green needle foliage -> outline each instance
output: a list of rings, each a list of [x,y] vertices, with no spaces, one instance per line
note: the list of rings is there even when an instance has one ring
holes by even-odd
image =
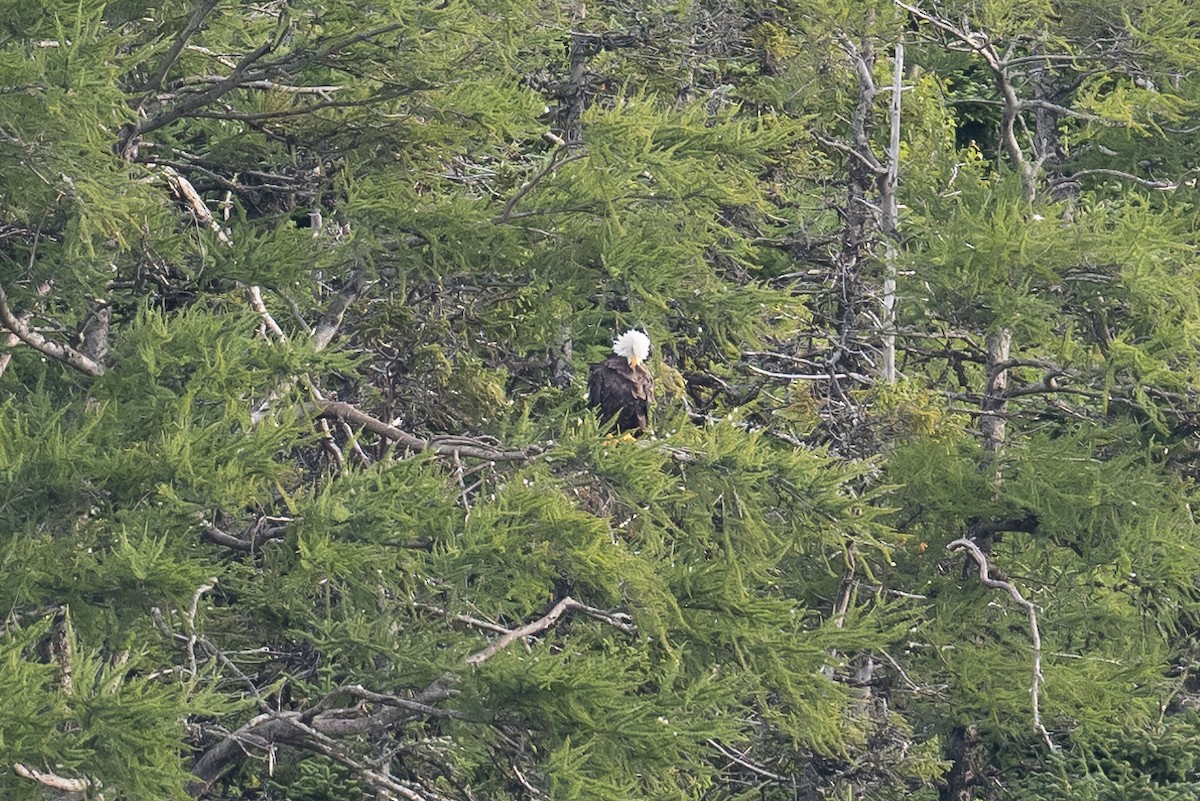
[[[1200,530],[1195,522],[1200,321],[1195,255],[1200,13],[1190,3],[866,2],[434,2],[80,0],[0,5],[0,796],[9,799],[769,800],[1186,799],[1197,796]],[[652,338],[652,430],[636,438],[608,431],[584,401],[587,371],[633,325]]]

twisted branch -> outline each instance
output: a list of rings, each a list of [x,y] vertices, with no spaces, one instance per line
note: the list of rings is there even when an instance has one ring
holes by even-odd
[[[977,564],[980,580],[988,587],[1005,590],[1016,603],[1025,608],[1028,616],[1033,654],[1034,658],[1030,691],[1032,709],[1033,727],[1052,751],[1058,749],[1041,720],[1040,707],[1040,689],[1043,678],[1041,662],[1041,641],[1035,604],[1024,598],[1012,583],[1004,580],[993,578],[987,558],[977,544],[968,539],[961,538],[948,543],[947,549],[953,551],[966,551]]]

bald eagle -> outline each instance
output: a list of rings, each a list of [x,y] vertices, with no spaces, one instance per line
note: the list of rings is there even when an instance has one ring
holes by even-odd
[[[648,409],[653,391],[654,380],[644,364],[649,355],[650,341],[646,334],[634,328],[622,334],[614,341],[612,354],[590,367],[588,386],[589,405],[598,411],[601,418],[606,421],[613,419],[617,430],[621,432],[643,433],[648,427]]]

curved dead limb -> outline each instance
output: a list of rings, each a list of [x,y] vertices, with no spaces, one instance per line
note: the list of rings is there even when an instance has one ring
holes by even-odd
[[[339,329],[348,308],[361,297],[367,286],[366,271],[356,267],[346,284],[338,293],[331,304],[313,330],[311,340],[314,350],[319,352],[329,345]]]
[[[977,544],[968,539],[961,538],[948,543],[947,549],[953,551],[965,550],[977,564],[980,580],[988,587],[1005,590],[1013,600],[1026,610],[1029,621],[1032,648],[1034,657],[1030,692],[1031,696],[1033,727],[1052,751],[1058,749],[1041,720],[1040,707],[1040,688],[1043,677],[1041,663],[1041,639],[1038,625],[1036,605],[1024,598],[1014,585],[1008,581],[992,578],[987,558]]]
[[[963,47],[981,57],[992,72],[995,85],[1003,100],[1003,113],[1001,121],[1001,144],[1024,182],[1027,199],[1031,200],[1035,197],[1037,189],[1036,183],[1037,171],[1045,157],[1039,157],[1032,164],[1020,144],[1017,133],[1017,125],[1020,113],[1026,106],[1016,93],[1010,72],[1010,63],[998,53],[992,40],[984,33],[971,30],[965,26],[958,27],[939,16],[902,0],[893,0],[894,4],[910,13],[915,17],[932,25],[960,42]]]
[[[332,417],[354,426],[360,426],[382,437],[414,451],[429,451],[441,455],[455,455],[492,461],[519,461],[532,458],[541,453],[541,447],[531,446],[525,449],[507,449],[490,444],[483,440],[461,437],[436,437],[427,439],[419,437],[364,412],[347,402],[318,399],[306,403],[304,407],[319,417]]]
[[[4,373],[11,359],[11,349],[22,341],[11,329],[0,342],[0,367],[0,377]],[[45,281],[37,287],[37,297],[43,298],[50,292],[52,281]],[[17,319],[18,323],[27,326],[32,318],[32,312],[26,310]],[[33,247],[30,258],[31,266],[36,255],[36,250],[40,237],[40,228],[34,235]],[[9,328],[5,325],[0,325],[0,328]],[[84,353],[91,358],[92,354]],[[0,291],[4,290],[0,286]]]
[[[560,600],[546,615],[526,625],[508,632],[490,645],[466,658],[465,663],[473,666],[481,664],[514,642],[541,632],[552,626],[566,612],[576,610],[615,627],[626,633],[632,633],[635,629],[628,615],[621,613],[611,613],[581,603],[568,596]]]
[[[500,214],[491,221],[496,224],[501,224],[510,220],[518,203],[547,176],[559,168],[571,162],[585,158],[587,154],[582,151],[563,156],[569,144],[561,140],[562,144],[552,152],[548,161],[541,169],[520,187],[508,201]]]

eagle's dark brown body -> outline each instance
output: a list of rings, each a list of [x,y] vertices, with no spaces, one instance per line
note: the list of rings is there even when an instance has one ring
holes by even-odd
[[[588,383],[589,405],[598,411],[600,417],[605,421],[613,419],[617,431],[640,434],[648,428],[648,412],[654,384],[653,377],[641,363],[632,366],[625,357],[614,354],[591,366]]]

